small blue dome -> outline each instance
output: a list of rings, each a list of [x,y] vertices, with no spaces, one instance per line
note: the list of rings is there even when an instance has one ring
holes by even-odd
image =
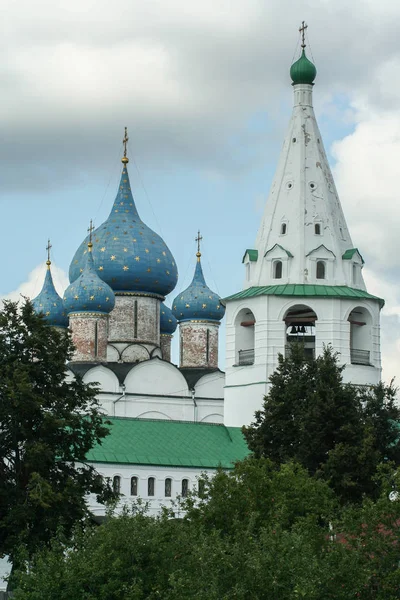
[[[175,298],[172,311],[179,322],[191,320],[196,320],[219,321],[224,317],[225,309],[221,303],[218,295],[209,289],[206,285],[200,261],[200,253],[198,253],[198,261],[196,265],[194,276],[190,286]]]
[[[164,297],[176,287],[178,272],[174,258],[162,238],[145,225],[139,216],[133,198],[126,164],[124,164],[121,177],[120,186],[110,214],[107,220],[94,231],[93,238],[93,258],[97,274],[105,282],[116,292],[134,292],[153,293]],[[88,238],[86,238],[77,250],[70,266],[69,275],[71,283],[79,277],[84,261],[84,255],[87,246]]]
[[[61,297],[56,292],[53,281],[50,268],[50,260],[47,263],[48,268],[46,274],[44,283],[41,292],[32,301],[33,306],[36,313],[42,313],[45,319],[49,325],[66,328],[68,327],[68,320]]]
[[[64,294],[64,304],[67,314],[78,312],[110,313],[114,307],[115,303],[115,296],[112,289],[103,281],[98,276],[94,266],[92,249],[89,242],[85,258],[86,263],[80,276],[70,284]]]
[[[177,320],[173,314],[170,308],[163,303],[161,303],[160,310],[160,334],[167,334],[172,335],[176,331],[177,325]]]

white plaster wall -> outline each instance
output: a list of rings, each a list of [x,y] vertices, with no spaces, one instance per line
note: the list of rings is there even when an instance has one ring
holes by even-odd
[[[91,369],[86,372],[83,378],[84,383],[98,383],[100,388],[101,388],[102,392],[107,392],[116,393],[120,388],[119,382],[117,376],[109,368],[99,365]]]
[[[186,467],[163,467],[147,465],[134,465],[106,464],[94,463],[93,465],[96,469],[103,477],[112,479],[116,475],[121,476],[121,492],[123,495],[118,506],[117,510],[121,510],[122,506],[132,504],[139,497],[149,503],[149,514],[152,515],[158,514],[162,506],[171,507],[174,501],[181,493],[182,479],[189,479],[189,489],[198,489],[198,478],[203,472],[211,475],[215,473],[215,469],[184,468]],[[105,507],[97,502],[92,495],[89,499],[89,507],[96,516],[103,516],[105,513]],[[130,481],[133,476],[138,477],[138,497],[130,497]],[[147,482],[149,477],[155,477],[155,497],[149,497],[147,493]],[[165,498],[165,478],[172,478],[172,493],[171,498]]]
[[[137,394],[161,394],[166,396],[171,395],[190,396],[190,394],[185,378],[175,366],[168,362],[156,358],[143,362],[133,368],[128,374],[125,379],[126,393],[133,392]]]
[[[216,372],[205,375],[198,380],[195,386],[195,397],[222,399],[224,395],[225,374],[221,372]]]
[[[250,423],[253,419],[254,411],[261,408],[263,396],[267,392],[269,378],[278,365],[278,353],[284,353],[286,329],[283,319],[290,308],[297,305],[305,305],[314,311],[318,318],[316,322],[316,356],[322,353],[324,345],[331,344],[334,350],[340,353],[339,362],[346,365],[344,380],[358,385],[375,384],[379,382],[381,375],[379,305],[377,301],[346,298],[325,298],[313,297],[309,298],[274,296],[258,296],[245,301],[227,301],[226,322],[226,377],[224,411],[224,421],[226,425],[237,426]],[[370,339],[371,355],[371,366],[355,365],[350,364],[350,325],[348,318],[351,311],[359,306],[371,315]],[[236,316],[245,308],[251,309],[255,317],[255,357],[253,366],[237,366],[236,336]]]

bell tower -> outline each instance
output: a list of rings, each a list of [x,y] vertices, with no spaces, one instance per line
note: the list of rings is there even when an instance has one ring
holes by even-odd
[[[294,340],[303,343],[306,356],[312,358],[321,353],[324,345],[330,344],[340,355],[341,362],[346,365],[344,380],[358,385],[375,384],[380,380],[381,370],[380,343],[380,310],[384,304],[383,300],[367,293],[362,274],[364,261],[360,252],[353,244],[344,216],[313,109],[312,94],[317,71],[314,65],[306,56],[305,32],[307,27],[303,22],[300,32],[302,41],[300,58],[291,66],[290,73],[294,94],[293,111],[254,247],[244,252],[245,280],[242,290],[226,299],[226,381],[224,411],[226,425],[239,426],[250,423],[268,390],[269,377],[277,366],[278,353],[287,354]]]

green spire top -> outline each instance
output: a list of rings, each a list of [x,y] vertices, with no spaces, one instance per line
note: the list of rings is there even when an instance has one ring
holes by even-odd
[[[293,85],[300,84],[308,84],[312,85],[315,79],[317,72],[315,65],[306,57],[305,50],[306,45],[305,42],[305,31],[308,27],[303,20],[302,25],[299,29],[301,33],[302,37],[302,53],[300,58],[294,63],[292,65],[290,69],[290,74],[293,84]]]

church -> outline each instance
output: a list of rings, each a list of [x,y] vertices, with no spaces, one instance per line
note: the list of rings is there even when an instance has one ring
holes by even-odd
[[[361,251],[354,246],[342,210],[313,109],[313,88],[317,72],[313,63],[307,58],[303,31],[301,55],[289,70],[293,89],[293,111],[254,246],[243,250],[243,288],[223,299],[209,288],[202,272],[200,236],[193,262],[193,279],[189,287],[175,298],[173,292],[178,280],[178,268],[166,242],[141,220],[130,186],[125,132],[125,147],[119,188],[107,220],[97,228],[90,226],[88,235],[73,256],[69,272],[70,285],[59,298],[52,281],[50,254],[47,261],[48,268],[42,291],[33,301],[35,310],[43,314],[49,325],[71,331],[76,350],[67,375],[100,384],[99,403],[112,424],[110,435],[89,453],[88,460],[121,493],[124,504],[139,497],[148,502],[152,514],[198,485],[198,476],[204,472],[212,474],[218,466],[227,469],[249,453],[240,426],[250,423],[268,391],[269,377],[278,365],[278,354],[288,355],[294,342],[301,341],[310,359],[319,354],[325,344],[331,344],[345,364],[344,379],[358,385],[377,384],[381,375],[380,336],[380,311],[385,301],[367,292],[362,273],[364,262]],[[179,365],[171,363],[171,341],[174,334],[179,336]],[[226,363],[223,371],[218,362],[218,343],[226,344]],[[226,318],[226,340],[218,340],[221,319]],[[92,501],[91,508],[96,515],[104,515],[104,507]]]

